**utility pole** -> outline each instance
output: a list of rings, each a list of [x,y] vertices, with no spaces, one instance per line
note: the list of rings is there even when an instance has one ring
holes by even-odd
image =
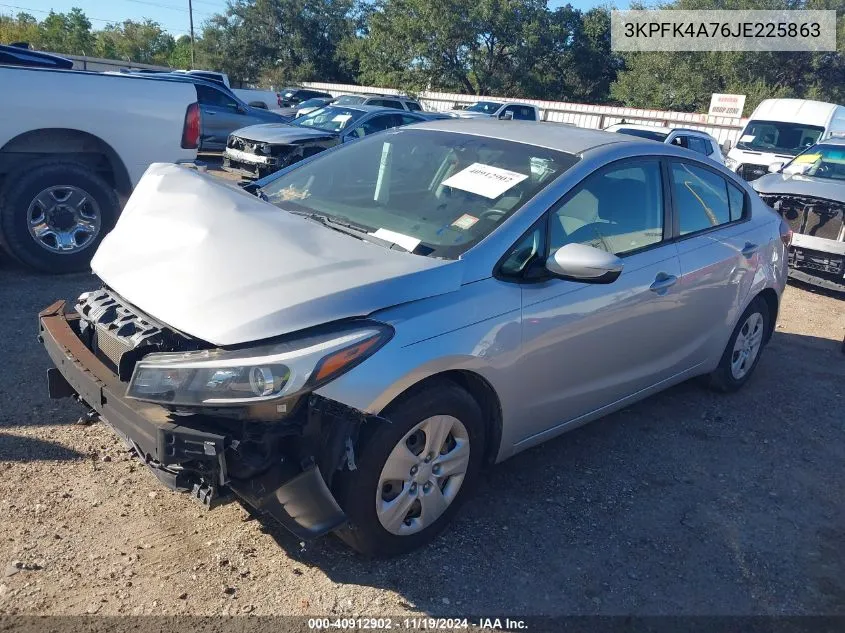
[[[191,58],[191,69],[193,69],[195,64],[194,39],[193,13],[192,10],[192,0],[188,0],[189,17],[190,27]]]

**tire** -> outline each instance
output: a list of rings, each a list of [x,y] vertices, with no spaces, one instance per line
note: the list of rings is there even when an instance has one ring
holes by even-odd
[[[738,321],[725,349],[716,370],[710,374],[709,381],[711,388],[723,392],[733,392],[738,390],[747,382],[757,366],[765,344],[770,325],[770,314],[766,303],[761,297],[756,297],[746,309]],[[735,347],[740,336],[747,339],[747,335],[753,335],[755,341],[759,335],[759,342],[756,347],[753,358],[747,359],[742,368],[742,373],[738,375],[735,368],[735,362],[740,361]]]
[[[449,380],[433,382],[390,406],[383,415],[391,422],[376,427],[359,448],[356,470],[344,470],[336,475],[335,496],[349,519],[348,526],[338,532],[338,536],[358,552],[371,557],[386,557],[406,553],[431,541],[444,529],[474,487],[483,461],[485,438],[485,426],[480,406],[466,391]],[[392,480],[382,485],[383,470],[395,448],[399,452],[401,444],[410,451],[416,444],[421,449],[416,461],[419,471],[414,482],[410,472],[407,481]],[[417,430],[405,443],[404,438],[422,423],[425,428],[443,428],[442,424],[454,424],[445,441],[439,455],[431,462],[425,460],[429,441],[424,430],[422,440]],[[407,513],[408,518],[402,520],[402,511],[391,516],[400,518],[394,531],[387,530],[377,510],[377,504],[382,503],[387,508],[392,501],[403,501],[416,497]],[[456,467],[457,460],[462,458],[466,439],[469,454],[463,475],[436,477],[434,473],[452,464],[456,472],[462,467]],[[450,500],[442,511],[443,499]],[[427,521],[423,513],[430,514]]]
[[[0,195],[0,241],[7,252],[23,264],[46,273],[66,273],[87,270],[94,252],[105,234],[113,227],[120,212],[120,204],[117,194],[107,182],[84,165],[66,161],[48,161],[34,164],[8,175]],[[39,225],[47,231],[41,242],[30,232],[30,221],[39,212],[46,220]],[[72,235],[72,242],[65,242],[66,252],[59,252],[58,232],[64,235]],[[90,231],[79,230],[84,220]],[[73,204],[77,199],[82,200],[81,207]],[[47,211],[44,204],[36,200],[48,200]],[[74,209],[79,209],[78,213],[85,214],[74,216]]]

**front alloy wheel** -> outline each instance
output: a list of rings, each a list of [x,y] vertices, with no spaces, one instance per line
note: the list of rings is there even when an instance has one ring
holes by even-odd
[[[388,457],[380,477],[376,498],[376,509],[381,525],[392,534],[402,535],[415,533],[434,523],[442,515],[458,494],[469,466],[470,454],[470,444],[469,435],[465,427],[457,418],[447,415],[440,415],[425,419],[410,430],[394,448]]]
[[[392,556],[418,548],[433,539],[448,523],[472,488],[485,454],[485,425],[480,404],[466,391],[450,380],[436,379],[402,397],[382,412],[383,422],[362,427],[356,452],[356,469],[339,471],[335,476],[334,495],[350,521],[348,527],[338,532],[339,536],[353,548],[368,556]]]

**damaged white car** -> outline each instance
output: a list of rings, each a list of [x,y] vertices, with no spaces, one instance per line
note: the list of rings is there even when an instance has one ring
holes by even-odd
[[[793,230],[793,237],[789,251],[790,275],[800,281],[840,292],[845,292],[845,138],[832,138],[812,146],[787,163],[775,163],[770,166],[770,173],[755,180],[751,183],[762,199],[785,219]]]
[[[77,397],[116,430],[165,485],[190,492],[209,506],[232,497],[277,520],[302,539],[335,531],[358,551],[373,555],[399,554],[430,540],[448,523],[476,480],[482,464],[495,462],[694,376],[707,375],[718,390],[736,390],[748,381],[773,330],[785,281],[788,228],[737,176],[702,155],[624,135],[533,123],[451,119],[404,127],[340,145],[249,185],[253,194],[186,167],[159,164],[151,166],[91,263],[103,286],[81,296],[71,310],[61,300],[40,313],[40,338],[56,367],[48,372],[51,397]]]

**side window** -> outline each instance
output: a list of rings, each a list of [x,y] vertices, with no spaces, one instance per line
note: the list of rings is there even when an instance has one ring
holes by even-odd
[[[511,112],[513,116],[513,120],[536,120],[535,112],[534,109],[526,106],[511,105],[505,108],[504,112]]]
[[[410,115],[406,114],[401,114],[403,115],[399,115],[401,121],[400,125],[409,125],[415,123],[421,122],[421,119],[415,116]]]
[[[414,101],[406,101],[405,103],[409,111],[422,111],[422,108],[419,103],[418,103]]]
[[[380,105],[382,105],[385,107],[393,108],[402,110],[404,109],[401,102],[394,100],[384,99]]]
[[[619,255],[661,242],[663,237],[664,202],[662,192],[662,181],[659,160],[646,160],[630,162],[595,173],[582,182],[561,206],[552,212],[550,220],[550,253],[566,244],[577,243],[589,245]]]
[[[680,234],[684,235],[711,228],[732,221],[728,196],[728,185],[724,178],[708,170],[686,163],[673,162],[671,168],[672,184],[675,203],[679,218]]]
[[[685,148],[689,148],[689,142],[688,144],[689,137],[684,135],[680,135],[671,140],[670,144],[681,147]]]
[[[375,116],[356,125],[352,133],[354,136],[361,137],[400,125],[400,120],[398,116],[391,114],[384,114]]]
[[[544,253],[545,223],[541,221],[537,224],[513,246],[510,252],[502,262],[499,269],[501,274],[511,277],[516,277],[521,276],[531,262],[538,256],[540,256]]]
[[[728,194],[730,210],[730,217],[731,221],[739,220],[743,217],[745,204],[745,195],[738,187],[728,182]]]
[[[693,151],[706,155],[709,155],[709,143],[704,139],[697,137],[688,137],[688,148]]]
[[[196,85],[199,104],[222,107],[237,108],[237,102],[223,92],[203,85]]]

